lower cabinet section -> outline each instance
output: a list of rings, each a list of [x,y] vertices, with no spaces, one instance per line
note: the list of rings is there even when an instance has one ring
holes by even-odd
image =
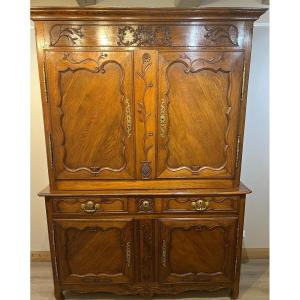
[[[214,282],[212,281],[224,282],[233,280],[234,274],[234,262],[236,247],[236,238],[237,218],[220,218],[196,219],[182,218],[184,219],[159,219],[160,250],[159,279],[160,283],[173,283]]]
[[[57,212],[56,198],[50,198],[46,199],[51,249],[53,262],[54,278],[57,299],[62,299],[61,291],[69,289],[82,292],[101,291],[114,292],[118,294],[143,294],[178,293],[189,290],[213,290],[223,288],[238,289],[241,242],[241,235],[243,223],[244,196],[235,203],[236,210],[224,213],[218,213],[207,211],[172,213],[154,213],[150,210],[133,213],[102,214],[97,210],[89,210],[84,214],[75,215],[73,211],[69,214]],[[64,201],[68,208],[67,198],[59,201]],[[71,198],[70,207],[75,203]],[[155,197],[151,201],[156,202]]]

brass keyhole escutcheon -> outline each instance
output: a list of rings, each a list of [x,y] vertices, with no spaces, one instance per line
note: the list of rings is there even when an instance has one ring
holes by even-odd
[[[199,199],[197,200],[195,200],[191,202],[192,208],[198,211],[203,211],[207,209],[209,202],[205,200]]]
[[[85,203],[83,203],[81,204],[81,208],[84,212],[89,213],[93,213],[97,211],[100,207],[100,204],[98,203],[94,203],[94,201],[89,201]]]
[[[144,200],[142,203],[142,207],[146,210],[150,207],[150,201],[148,200]]]

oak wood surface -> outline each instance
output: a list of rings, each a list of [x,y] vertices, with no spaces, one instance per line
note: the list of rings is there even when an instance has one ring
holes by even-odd
[[[55,295],[56,299],[64,299],[64,291],[69,290],[83,293],[100,291],[136,295],[175,294],[193,290],[231,289],[231,298],[238,298],[241,259],[245,198],[251,191],[240,182],[240,177],[253,22],[266,10],[258,9],[219,8],[215,9],[186,9],[32,8],[31,17],[35,22],[50,187],[38,194],[45,197]]]

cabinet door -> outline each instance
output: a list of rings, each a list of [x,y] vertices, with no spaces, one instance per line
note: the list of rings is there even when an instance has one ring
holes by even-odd
[[[55,167],[55,175],[57,179],[120,179],[133,178],[135,173],[134,154],[134,131],[133,126],[132,75],[133,61],[131,52],[82,52],[78,51],[62,52],[48,51],[46,55],[46,71],[47,83],[51,113],[52,133],[50,142],[52,146],[52,163]]]
[[[158,156],[157,177],[162,178],[233,178],[235,174],[236,156],[238,144],[237,132],[242,88],[243,52],[181,52],[175,51],[173,52],[159,52],[159,102],[158,113],[159,117],[158,148]]]
[[[159,279],[161,283],[182,283],[205,282],[225,282],[233,280],[234,270],[234,257],[236,245],[236,230],[237,218],[232,218],[188,219],[159,219],[160,244]]]
[[[133,239],[133,229],[132,222],[129,220],[54,220],[54,232],[55,248],[58,258],[58,269],[59,279],[64,283],[126,283],[132,281],[133,273],[133,259],[132,255]]]

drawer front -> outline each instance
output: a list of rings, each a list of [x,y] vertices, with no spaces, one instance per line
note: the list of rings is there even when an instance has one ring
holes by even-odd
[[[192,212],[196,213],[207,212],[234,212],[238,210],[238,201],[239,197],[230,196],[226,197],[206,197],[198,196],[196,197],[170,197],[161,199],[162,203],[162,211],[166,213],[183,212]]]
[[[243,47],[244,37],[242,33],[244,26],[244,22],[218,23],[220,24],[212,23],[200,22],[194,25],[187,25],[167,24],[161,25],[148,23],[134,24],[107,24],[84,22],[52,21],[54,22],[45,22],[44,26],[45,42],[48,47],[89,47],[93,46],[112,47],[184,47],[188,46],[193,47],[221,47],[219,46],[239,48]]]
[[[128,212],[128,199],[123,197],[94,197],[88,198],[75,198],[53,199],[53,212],[56,213],[80,214],[84,215],[88,215],[100,213],[124,213]]]

